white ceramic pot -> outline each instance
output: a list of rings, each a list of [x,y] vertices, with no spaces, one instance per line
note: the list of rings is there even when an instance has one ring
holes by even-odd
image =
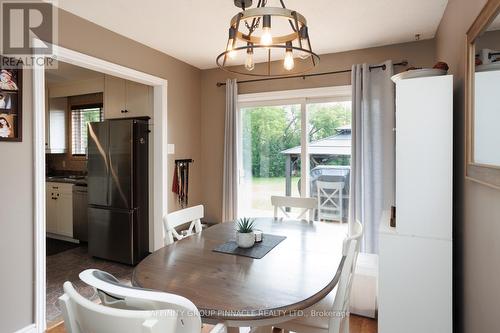
[[[243,248],[250,248],[254,245],[255,241],[255,237],[254,232],[246,233],[242,233],[236,232],[236,240],[238,247]]]

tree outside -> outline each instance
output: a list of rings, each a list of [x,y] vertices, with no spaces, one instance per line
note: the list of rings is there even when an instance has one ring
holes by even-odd
[[[285,195],[285,170],[286,156],[281,151],[301,145],[301,118],[300,105],[296,105],[270,106],[245,108],[241,109],[242,125],[242,144],[244,177],[244,194],[253,198],[247,204],[251,209],[267,211],[272,209],[270,202],[270,195]],[[307,109],[309,120],[308,134],[310,142],[326,138],[337,134],[336,128],[351,124],[351,102],[333,102],[331,103],[322,103],[308,104]],[[296,183],[300,174],[300,158],[293,165],[292,174],[294,178],[292,195],[298,195],[296,188]],[[343,158],[332,164],[345,164],[349,161]]]

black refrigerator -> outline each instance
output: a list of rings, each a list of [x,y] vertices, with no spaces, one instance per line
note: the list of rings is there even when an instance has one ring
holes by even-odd
[[[148,138],[149,132],[147,119],[118,119],[89,123],[88,140],[88,246],[89,254],[96,257],[132,265],[136,264],[149,254],[148,179]]]

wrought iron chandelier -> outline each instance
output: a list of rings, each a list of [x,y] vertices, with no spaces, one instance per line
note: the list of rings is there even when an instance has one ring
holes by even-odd
[[[234,4],[242,10],[231,19],[226,50],[219,55],[216,60],[218,66],[223,70],[234,73],[254,76],[269,77],[289,76],[302,74],[311,70],[319,64],[320,58],[312,49],[306,18],[296,11],[286,8],[284,0],[279,0],[281,7],[267,7],[267,0],[259,0],[257,6],[251,9],[253,0],[234,0]]]

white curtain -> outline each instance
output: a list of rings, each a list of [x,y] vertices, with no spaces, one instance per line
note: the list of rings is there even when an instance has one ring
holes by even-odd
[[[351,198],[350,221],[360,220],[364,227],[364,237],[362,243],[362,252],[378,253],[378,231],[381,217],[384,210],[388,210],[394,204],[395,190],[395,124],[395,87],[390,78],[393,74],[392,61],[387,61],[384,68],[374,68],[370,71],[370,64],[354,65],[352,69],[352,150],[351,173]]]
[[[224,222],[233,220],[237,218],[238,194],[238,135],[238,110],[237,106],[238,90],[236,79],[228,79],[226,82],[226,100],[225,123],[224,146],[223,182],[223,211],[222,218]]]

